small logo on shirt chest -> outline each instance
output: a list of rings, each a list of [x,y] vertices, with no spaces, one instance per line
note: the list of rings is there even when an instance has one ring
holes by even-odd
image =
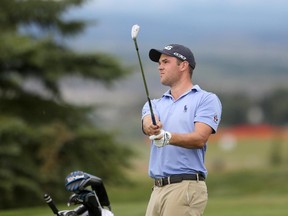
[[[183,111],[186,112],[187,112],[188,108],[187,109],[187,105],[185,105]]]

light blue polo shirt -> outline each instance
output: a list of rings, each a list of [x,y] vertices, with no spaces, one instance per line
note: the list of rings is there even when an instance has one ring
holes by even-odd
[[[198,85],[194,85],[192,89],[185,93],[178,99],[174,100],[169,90],[161,98],[151,100],[154,113],[158,116],[163,125],[164,130],[174,133],[189,133],[194,131],[194,126],[195,122],[201,122],[207,124],[213,129],[213,133],[216,133],[221,118],[222,108],[221,102],[215,94],[202,90]],[[172,145],[168,145],[161,148],[156,147],[152,140],[151,145],[149,168],[149,175],[153,178],[158,178],[167,177],[174,174],[190,174],[201,173],[206,176],[207,174],[207,170],[204,163],[207,144],[207,142],[202,149],[189,149]],[[150,113],[149,107],[147,101],[142,110],[142,118]]]

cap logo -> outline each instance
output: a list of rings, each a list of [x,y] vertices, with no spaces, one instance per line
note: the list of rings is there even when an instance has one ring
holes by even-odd
[[[165,46],[164,49],[169,50],[170,50],[174,47],[172,46]]]
[[[179,53],[175,52],[174,51],[173,55],[183,60],[184,62],[186,59],[186,57]]]

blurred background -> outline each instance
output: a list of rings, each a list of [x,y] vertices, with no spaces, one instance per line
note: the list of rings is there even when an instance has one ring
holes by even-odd
[[[42,198],[44,193],[49,192],[61,208],[67,208],[64,204],[70,194],[64,189],[64,179],[71,171],[82,170],[104,179],[116,215],[144,215],[152,184],[147,173],[149,157],[149,142],[141,131],[141,110],[146,98],[140,68],[131,34],[131,28],[135,23],[141,27],[137,40],[151,98],[159,98],[168,89],[159,83],[157,64],[149,60],[148,53],[151,48],[161,49],[172,42],[189,46],[196,57],[196,67],[193,77],[193,83],[208,91],[214,92],[220,97],[223,107],[223,115],[218,133],[212,136],[208,146],[206,162],[209,173],[207,181],[209,193],[209,200],[205,215],[287,215],[288,186],[286,182],[288,177],[288,53],[287,1],[281,0],[275,1],[245,0],[223,1],[190,0],[174,1],[88,0],[1,0],[0,5],[0,153],[0,215],[52,215]]]

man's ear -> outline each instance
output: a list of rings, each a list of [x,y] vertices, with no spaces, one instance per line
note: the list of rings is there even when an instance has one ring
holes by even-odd
[[[183,63],[182,61],[180,65],[181,67],[181,71],[185,71],[185,70],[189,69],[190,66],[188,62],[187,61],[183,61]]]

